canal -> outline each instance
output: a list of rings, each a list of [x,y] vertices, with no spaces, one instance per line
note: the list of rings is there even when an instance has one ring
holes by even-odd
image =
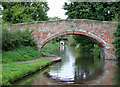
[[[109,74],[114,74],[115,70],[115,62],[106,61],[99,57],[91,54],[89,53],[82,52],[78,52],[74,49],[76,48],[72,46],[65,45],[64,50],[58,48],[58,50],[56,50],[58,54],[56,55],[60,55],[62,59],[62,61],[57,63],[50,66],[46,69],[42,71],[40,71],[35,74],[25,78],[20,81],[15,83],[14,85],[50,85],[67,84],[95,84],[99,85],[104,84],[102,85],[109,84],[114,84],[111,81],[113,80],[107,81],[108,83],[103,82],[106,80],[103,79],[108,78],[109,80]],[[110,77],[111,79],[114,77]],[[111,70],[110,68],[111,66]],[[96,81],[97,79],[97,83]],[[104,77],[106,78],[103,78]]]

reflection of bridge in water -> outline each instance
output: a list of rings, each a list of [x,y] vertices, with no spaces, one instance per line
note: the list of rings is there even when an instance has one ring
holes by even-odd
[[[32,30],[33,28],[33,32],[34,36],[33,36],[37,42],[39,49],[41,49],[45,44],[51,40],[56,37],[58,37],[62,35],[71,34],[78,34],[86,36],[92,39],[101,49],[102,54],[101,56],[106,58],[107,59],[113,59],[116,57],[113,54],[114,52],[112,43],[110,43],[114,40],[112,39],[113,35],[112,32],[113,32],[115,28],[115,24],[114,22],[102,21],[92,20],[76,19],[72,19],[68,20],[52,21],[35,22],[28,23],[14,24],[9,26],[9,28],[18,29],[25,30],[23,29],[30,28]]]

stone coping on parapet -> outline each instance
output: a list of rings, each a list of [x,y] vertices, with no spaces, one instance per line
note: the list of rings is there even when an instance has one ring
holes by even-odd
[[[89,21],[93,22],[106,23],[112,23],[117,24],[115,23],[120,23],[120,22],[110,21],[104,21],[96,20],[84,19],[63,19],[59,20],[55,20],[51,21],[53,20],[49,21],[48,20],[46,21],[40,21],[28,22],[21,23],[11,24],[7,24],[10,25],[20,25],[31,24],[40,23],[53,22],[66,21]]]

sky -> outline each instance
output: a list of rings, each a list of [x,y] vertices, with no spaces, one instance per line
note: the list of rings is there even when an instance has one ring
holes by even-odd
[[[48,17],[55,17],[56,16],[62,19],[66,19],[67,17],[65,14],[66,11],[63,9],[62,10],[64,3],[64,2],[68,2],[68,0],[45,0],[48,2],[48,6],[50,9],[47,13]]]
[[[0,4],[0,10],[3,10],[3,8]],[[2,17],[1,12],[0,13],[0,17]]]

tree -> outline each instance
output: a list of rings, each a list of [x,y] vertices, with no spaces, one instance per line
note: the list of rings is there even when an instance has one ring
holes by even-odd
[[[64,9],[68,11],[64,14],[68,15],[68,18],[71,19],[89,19],[96,20],[107,21],[111,21],[116,16],[118,11],[119,11],[120,2],[96,2],[98,3],[94,2],[72,2],[68,4],[66,2],[64,5]]]
[[[2,5],[4,9],[3,8],[2,15],[3,15],[2,18],[4,23],[20,23],[27,22],[40,21],[44,21],[48,20],[47,12],[49,9],[47,2],[3,2]]]

